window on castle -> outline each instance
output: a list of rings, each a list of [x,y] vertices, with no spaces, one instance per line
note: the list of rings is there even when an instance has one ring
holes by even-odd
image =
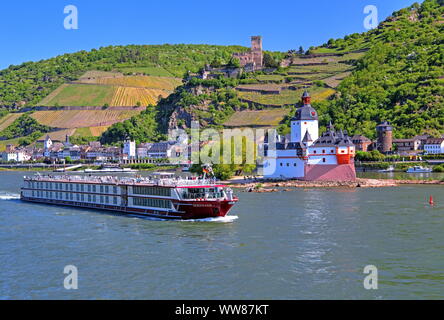
[[[294,163],[294,167],[298,166],[296,165],[298,164]]]
[[[322,153],[325,153],[325,150],[322,150]]]
[[[289,165],[289,163],[287,163],[287,168]]]
[[[315,150],[312,152],[315,154],[318,152]]]
[[[324,159],[323,157],[322,162],[325,163],[326,161],[325,157]]]

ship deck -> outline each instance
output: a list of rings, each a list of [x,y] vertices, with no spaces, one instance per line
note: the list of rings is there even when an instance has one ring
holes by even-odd
[[[171,178],[165,178],[155,179],[139,177],[138,178],[128,177],[102,176],[82,176],[60,175],[36,175],[38,176],[24,177],[24,180],[39,182],[66,183],[92,184],[122,186],[153,186],[175,188],[194,188],[217,187],[226,187],[225,185],[217,184],[215,179],[193,179]]]

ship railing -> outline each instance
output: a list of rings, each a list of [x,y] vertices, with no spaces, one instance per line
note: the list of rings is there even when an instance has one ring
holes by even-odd
[[[119,177],[105,176],[101,177],[62,175],[38,175],[31,177],[23,177],[27,180],[38,181],[63,182],[105,183],[139,185],[153,185],[173,187],[186,186],[197,186],[212,185],[216,183],[216,179],[193,179],[173,178],[155,179],[145,178]]]

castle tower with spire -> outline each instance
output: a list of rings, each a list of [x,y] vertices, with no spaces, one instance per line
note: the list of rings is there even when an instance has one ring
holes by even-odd
[[[313,141],[319,138],[318,123],[318,115],[315,109],[311,105],[311,98],[309,92],[305,91],[302,96],[302,106],[297,110],[295,115],[291,121],[291,142],[302,142],[307,132]]]

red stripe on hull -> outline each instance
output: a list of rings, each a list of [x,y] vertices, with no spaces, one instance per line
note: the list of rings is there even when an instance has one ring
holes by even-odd
[[[21,196],[22,201],[54,205],[68,206],[81,208],[102,210],[118,212],[126,214],[134,214],[144,216],[166,219],[182,219],[182,220],[211,218],[214,217],[224,217],[238,200],[237,198],[231,201],[226,200],[220,201],[180,201],[175,204],[177,211],[167,211],[126,207],[112,206],[108,205],[63,201],[50,199],[30,198]]]

